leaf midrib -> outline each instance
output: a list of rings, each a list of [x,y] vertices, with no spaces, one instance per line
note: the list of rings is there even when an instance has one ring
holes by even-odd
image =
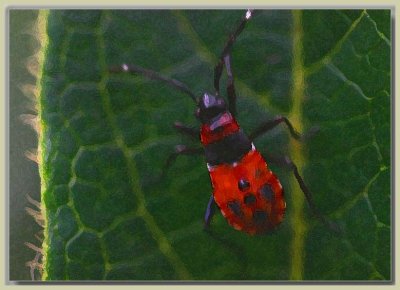
[[[303,132],[303,105],[305,89],[305,78],[303,56],[303,40],[302,17],[302,11],[295,9],[292,13],[293,24],[292,39],[292,53],[293,57],[292,64],[292,106],[288,116],[293,125],[299,132]],[[294,280],[303,280],[304,255],[305,239],[307,232],[307,226],[303,215],[304,201],[304,194],[300,189],[297,181],[293,175],[290,177],[290,188],[291,192],[290,197],[292,201],[292,210],[291,221],[293,236],[291,246],[291,261],[290,266],[289,279]],[[304,145],[300,142],[291,138],[289,144],[289,151],[290,157],[297,166],[301,176],[306,161]]]
[[[293,104],[291,110],[288,115],[295,128],[301,132],[303,131],[302,106],[305,87],[304,81],[305,73],[305,69],[303,59],[301,11],[293,11],[294,22],[292,35],[293,39],[293,64],[292,71],[293,75],[292,96]],[[293,238],[291,248],[292,250],[290,266],[289,279],[296,280],[302,280],[303,276],[304,255],[303,254],[305,241],[306,227],[303,215],[303,211],[304,199],[303,194],[299,189],[298,183],[293,176],[290,182],[290,187],[292,191],[293,201],[293,211],[291,223],[293,228]],[[185,16],[180,12],[175,12],[174,14],[178,21],[180,29],[185,33],[193,44],[198,55],[211,66],[216,63],[217,57],[206,47]],[[300,174],[305,164],[304,152],[301,143],[292,139],[289,145],[289,151],[297,163]],[[276,114],[279,110],[273,107],[269,101],[268,96],[264,96],[262,101],[254,96],[258,94],[235,76],[235,82],[252,97],[257,101],[260,106],[267,108]]]

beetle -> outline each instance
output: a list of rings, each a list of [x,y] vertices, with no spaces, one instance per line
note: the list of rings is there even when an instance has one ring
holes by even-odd
[[[297,132],[287,118],[283,116],[279,116],[260,125],[253,133],[246,135],[240,127],[236,119],[236,97],[233,74],[231,66],[231,50],[236,40],[256,11],[252,10],[247,10],[236,29],[229,37],[214,69],[214,85],[215,93],[205,92],[199,98],[183,83],[175,79],[166,77],[154,71],[131,64],[127,64],[111,67],[110,72],[116,73],[121,72],[141,75],[149,79],[163,82],[183,92],[193,99],[196,105],[195,115],[201,124],[200,132],[177,121],[174,126],[179,132],[201,141],[203,148],[191,148],[184,145],[176,145],[176,151],[168,159],[166,163],[167,169],[178,155],[204,154],[213,190],[206,209],[204,219],[204,225],[207,230],[217,206],[230,225],[234,228],[252,235],[256,234],[269,233],[283,221],[286,207],[282,185],[274,173],[270,170],[265,158],[255,147],[253,143],[254,139],[282,123],[286,125],[292,137],[300,140],[316,132],[312,129],[306,134],[302,135]],[[288,157],[274,160],[277,163],[287,167],[292,171],[304,194],[312,212],[322,223],[337,232],[336,225],[319,212],[313,201],[311,193],[307,187],[296,166]],[[220,96],[219,84],[224,66],[227,74],[227,95],[228,103]]]

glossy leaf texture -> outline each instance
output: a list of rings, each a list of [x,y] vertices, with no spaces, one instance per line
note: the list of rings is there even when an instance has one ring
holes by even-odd
[[[303,194],[293,181],[292,173],[271,163],[271,167],[281,179],[287,199],[287,217],[279,229],[268,235],[252,236],[233,230],[218,212],[211,224],[211,232],[204,232],[202,220],[212,190],[203,156],[180,156],[163,176],[163,165],[178,143],[197,147],[200,143],[178,134],[173,127],[175,120],[194,127],[200,126],[194,116],[195,104],[188,96],[160,82],[147,80],[143,76],[109,72],[110,66],[131,63],[157,71],[186,83],[196,95],[213,90],[213,70],[227,38],[245,12],[237,10],[66,10],[53,10],[48,15],[48,42],[42,80],[43,91],[40,99],[43,137],[41,145],[44,192],[42,196],[46,211],[45,268],[44,280],[259,280],[391,280],[391,125],[391,47],[390,10],[309,10],[305,11],[267,10],[257,12],[237,40],[232,52],[232,61],[238,98],[238,120],[245,132],[251,132],[261,122],[280,114],[291,117],[295,126],[305,132],[316,125],[320,130],[301,144],[301,151],[282,125],[254,142],[261,152],[281,156],[294,152],[319,209],[344,229],[341,237],[313,218],[306,203],[302,207]],[[296,228],[300,225],[304,228],[300,235]],[[220,87],[225,87],[225,73]],[[299,75],[301,82],[294,82]]]

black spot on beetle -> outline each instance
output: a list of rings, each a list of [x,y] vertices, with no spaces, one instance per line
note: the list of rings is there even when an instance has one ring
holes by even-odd
[[[229,201],[227,205],[230,210],[237,216],[241,216],[242,214],[240,203],[240,202],[236,200],[234,201]]]
[[[238,187],[241,191],[245,191],[245,190],[249,189],[250,185],[249,181],[245,179],[240,179],[238,183]]]
[[[267,221],[267,213],[264,211],[258,210],[254,212],[253,217],[254,223],[258,225],[261,224],[262,224]]]
[[[269,202],[271,202],[272,201],[274,197],[274,193],[270,184],[264,184],[260,190],[261,194],[261,196],[267,200]]]
[[[254,194],[249,194],[244,197],[244,202],[246,205],[250,205],[256,202],[256,198]]]

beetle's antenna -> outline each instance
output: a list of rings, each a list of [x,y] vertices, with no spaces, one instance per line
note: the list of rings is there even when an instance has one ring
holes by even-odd
[[[166,77],[154,71],[140,67],[136,65],[130,64],[123,64],[119,66],[114,66],[109,69],[110,72],[115,73],[121,72],[125,72],[133,74],[139,74],[149,79],[154,80],[162,81],[174,88],[179,90],[184,93],[185,93],[191,97],[193,101],[197,104],[197,100],[195,95],[188,87],[188,86],[178,80]]]

